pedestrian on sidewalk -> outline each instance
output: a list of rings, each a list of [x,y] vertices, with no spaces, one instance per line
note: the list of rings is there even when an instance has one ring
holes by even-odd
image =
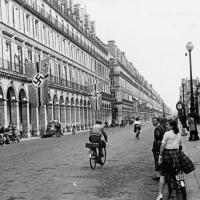
[[[152,152],[153,152],[155,168],[155,173],[153,177],[154,180],[159,180],[160,176],[160,167],[158,163],[159,154],[160,152],[160,148],[164,133],[165,133],[165,129],[160,123],[160,119],[158,117],[154,117],[152,120],[153,125],[155,126],[154,133],[154,138]]]
[[[76,133],[76,126],[74,124],[72,127],[72,135],[75,135]]]
[[[190,115],[188,118],[189,133],[190,134],[189,141],[192,141],[199,140],[199,138],[196,126],[195,125],[195,119]]]
[[[163,137],[162,142],[160,149],[158,164],[160,164],[160,168],[161,174],[159,185],[159,192],[158,196],[156,200],[162,200],[163,198],[163,193],[165,182],[165,176],[172,170],[174,170],[173,166],[181,170],[185,173],[187,174],[191,172],[195,169],[194,165],[190,159],[182,152],[182,140],[181,135],[178,128],[177,123],[175,120],[170,120],[166,123],[167,133],[166,131]]]

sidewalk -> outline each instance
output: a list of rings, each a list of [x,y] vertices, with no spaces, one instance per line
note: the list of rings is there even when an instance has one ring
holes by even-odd
[[[188,141],[189,137],[189,135],[181,137],[183,138],[184,145],[183,150],[188,157],[192,160],[195,166],[195,171],[187,175],[186,176],[186,186],[188,198],[186,199],[191,200],[199,200],[200,198],[200,140],[196,141]],[[200,135],[200,126],[198,126],[198,127],[199,137]]]
[[[23,141],[27,141],[31,140],[42,139],[41,136],[33,136],[35,137],[22,138],[20,141],[20,142]],[[84,130],[80,131],[77,131],[76,134],[85,133],[90,131],[88,130]],[[66,132],[65,131],[64,136],[67,135],[72,135],[72,132]]]

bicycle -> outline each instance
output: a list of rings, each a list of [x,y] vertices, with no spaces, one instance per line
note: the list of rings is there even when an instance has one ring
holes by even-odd
[[[169,173],[166,177],[166,181],[168,186],[168,198],[169,200],[172,196],[172,193],[174,189],[176,194],[176,199],[179,200],[187,200],[187,194],[186,190],[185,179],[183,171],[177,168],[173,168],[175,169],[170,169]]]
[[[106,147],[103,147],[102,150],[102,154],[104,155],[100,155],[99,149],[98,149],[99,147],[99,143],[86,143],[86,148],[89,148],[89,152],[88,150],[89,156],[89,160],[91,169],[95,169],[96,165],[96,164],[100,164],[102,166],[105,164],[106,160]]]

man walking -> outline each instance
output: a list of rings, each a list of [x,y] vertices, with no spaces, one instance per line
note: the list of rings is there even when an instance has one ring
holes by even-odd
[[[155,125],[154,134],[154,139],[152,151],[154,156],[155,168],[155,172],[156,172],[153,178],[155,180],[159,180],[160,176],[160,167],[158,163],[159,154],[160,150],[161,143],[163,138],[164,132],[165,134],[165,129],[160,123],[160,121],[158,117],[154,117],[152,120],[154,127]]]
[[[189,116],[188,119],[189,133],[190,134],[189,141],[192,141],[199,140],[199,138],[196,126],[195,125],[195,119],[193,117]]]

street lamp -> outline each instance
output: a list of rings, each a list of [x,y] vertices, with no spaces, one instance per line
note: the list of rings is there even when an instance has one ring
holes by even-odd
[[[94,84],[94,91],[93,89],[92,94],[89,94],[90,97],[94,97],[95,99],[95,104],[96,110],[95,115],[96,121],[98,117],[98,110],[97,112],[98,108],[98,95],[101,95],[102,93],[102,91],[97,90],[97,84]]]
[[[192,68],[191,55],[191,51],[192,51],[194,47],[192,43],[193,42],[188,42],[186,46],[186,50],[187,49],[189,53],[189,57],[190,73],[190,86],[191,96],[190,101],[191,99],[190,113],[191,115],[194,119],[195,126],[197,134],[198,135],[197,127],[196,122],[196,117],[194,111],[194,100],[193,87],[193,83],[192,72]]]

